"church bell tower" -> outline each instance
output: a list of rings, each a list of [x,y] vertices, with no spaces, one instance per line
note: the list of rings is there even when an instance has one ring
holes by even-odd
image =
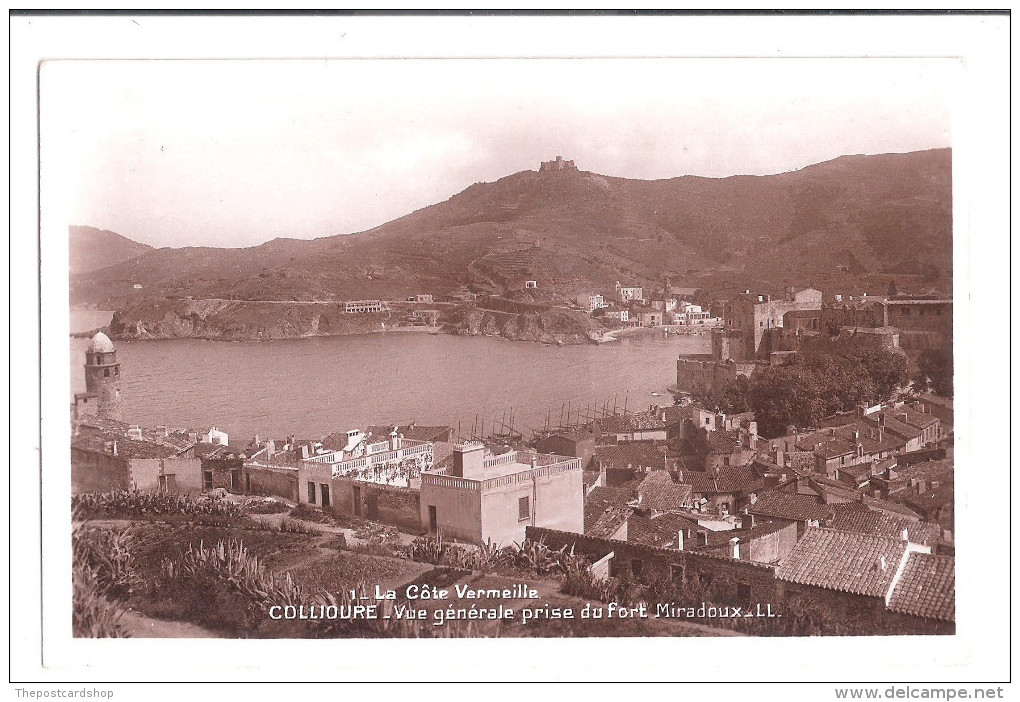
[[[97,412],[99,417],[121,421],[120,365],[116,359],[116,350],[111,340],[100,331],[91,341],[86,351],[85,370],[86,392],[94,397],[98,405]]]

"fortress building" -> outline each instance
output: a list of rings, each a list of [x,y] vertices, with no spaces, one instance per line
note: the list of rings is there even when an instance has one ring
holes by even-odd
[[[574,161],[570,160],[564,161],[562,156],[556,156],[554,161],[541,162],[540,168],[540,172],[559,171],[577,171]]]
[[[120,365],[116,359],[116,351],[112,341],[100,331],[94,336],[85,352],[85,370],[86,392],[74,394],[74,416],[78,418],[89,416],[94,416],[121,421]]]

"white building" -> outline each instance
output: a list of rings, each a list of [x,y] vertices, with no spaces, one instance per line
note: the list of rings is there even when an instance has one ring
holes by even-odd
[[[598,309],[608,307],[602,295],[598,294],[582,294],[577,296],[576,300],[578,305],[589,313],[591,313]]]
[[[616,291],[620,302],[627,302],[635,300],[643,300],[643,287],[623,287],[617,280],[616,287]]]

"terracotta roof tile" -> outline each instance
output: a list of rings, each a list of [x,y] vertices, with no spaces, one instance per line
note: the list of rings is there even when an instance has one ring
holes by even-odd
[[[648,473],[638,488],[639,507],[665,512],[689,508],[692,500],[692,491],[690,485],[682,484],[675,481],[669,472],[662,470],[654,470]]]
[[[637,469],[641,468],[660,469],[673,466],[674,460],[666,458],[664,449],[649,442],[627,442],[621,444],[601,446],[596,448],[593,461],[597,465],[600,461],[607,469]]]
[[[602,513],[589,525],[586,513],[585,535],[600,538],[609,539],[614,536],[633,514],[633,510],[627,507],[607,506]]]
[[[830,507],[820,502],[819,498],[813,495],[804,495],[779,491],[768,491],[758,493],[756,501],[747,508],[749,512],[765,516],[800,521],[815,520],[820,522],[826,519],[830,512]]]
[[[933,547],[940,541],[940,527],[936,524],[925,522],[918,522],[867,509],[861,510],[858,506],[862,503],[846,503],[849,507],[841,504],[832,506],[832,518],[827,523],[829,527],[839,530],[898,539],[902,539],[903,530],[907,531],[908,541]]]
[[[891,594],[888,608],[893,611],[925,618],[955,622],[955,559],[947,556],[919,553],[910,553],[902,574]]]
[[[735,466],[722,466],[714,474],[697,471],[682,471],[679,475],[680,482],[691,485],[693,493],[698,494],[750,493],[763,489],[765,480],[750,466],[743,467]]]
[[[920,515],[915,511],[906,505],[890,500],[885,500],[864,495],[862,498],[863,503],[870,509],[893,514],[895,516],[901,516],[915,521],[920,519]]]
[[[140,439],[127,436],[126,431],[115,425],[106,425],[102,427],[80,424],[72,438],[71,447],[78,450],[113,455],[112,448],[106,448],[116,442],[117,458],[132,459],[167,458],[179,455],[188,449],[190,445],[181,446],[180,442],[167,439],[161,440],[148,436]]]
[[[907,548],[907,543],[899,540],[822,528],[809,528],[790,554],[778,564],[776,578],[784,581],[873,597],[885,597]]]
[[[658,430],[666,428],[666,423],[662,418],[662,412],[645,411],[628,415],[617,415],[599,420],[599,425],[603,432],[614,433],[623,433],[642,430]]]
[[[610,507],[628,508],[631,501],[637,498],[634,490],[627,488],[599,486],[592,489],[585,499],[584,506],[584,525],[594,525]]]
[[[680,515],[667,513],[658,515],[654,517],[645,517],[638,515],[632,515],[628,521],[628,541],[648,546],[672,548],[676,547],[679,530],[697,530],[699,527],[697,523]]]

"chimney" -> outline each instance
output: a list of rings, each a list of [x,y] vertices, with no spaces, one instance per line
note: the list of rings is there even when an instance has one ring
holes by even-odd
[[[266,453],[267,457],[271,457],[275,454],[276,450],[275,441],[271,439],[266,443]]]
[[[905,527],[902,531],[902,540],[905,541],[909,541],[909,536],[908,529]]]
[[[734,537],[729,540],[732,550],[732,558],[736,560],[740,560],[740,541],[739,537]]]
[[[112,452],[114,456],[118,456],[118,443],[116,439],[112,441]]]
[[[307,459],[309,456],[309,446],[306,444],[301,446],[300,450],[302,459]]]
[[[683,551],[684,549],[684,532],[681,528],[678,532],[678,538],[677,545],[678,550]]]
[[[453,464],[450,472],[450,476],[472,479],[476,479],[483,473],[485,446],[478,442],[468,442],[453,446]]]
[[[830,438],[831,439],[835,439],[836,433],[835,427],[831,427],[829,432]]]
[[[700,544],[704,546],[708,546],[709,540],[708,530],[700,530],[699,533],[701,537],[702,544]]]
[[[880,568],[883,572],[887,569],[887,565],[885,556],[881,554],[879,562]]]
[[[533,470],[538,468],[538,462],[537,455],[532,455],[531,458],[531,467]]]

